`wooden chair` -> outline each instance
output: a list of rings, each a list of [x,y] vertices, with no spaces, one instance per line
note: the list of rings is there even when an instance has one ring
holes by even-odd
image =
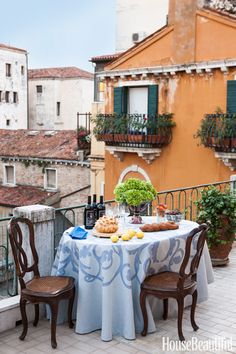
[[[149,276],[145,279],[141,285],[140,302],[144,323],[144,327],[141,334],[145,337],[147,333],[148,321],[146,306],[146,299],[147,295],[152,295],[162,299],[164,308],[163,319],[166,320],[168,315],[168,298],[176,298],[178,305],[178,334],[181,341],[185,340],[182,330],[182,321],[184,305],[184,299],[186,295],[192,295],[191,316],[191,322],[192,326],[195,331],[199,328],[194,319],[197,300],[197,271],[206,237],[207,228],[207,224],[203,224],[191,231],[187,238],[186,243],[185,253],[179,272],[166,271]],[[193,255],[191,252],[193,242],[196,244]],[[190,266],[188,271],[186,274],[187,266]],[[190,253],[192,258],[190,263]]]
[[[40,276],[38,268],[38,255],[35,247],[34,234],[34,230],[32,222],[28,219],[24,218],[13,218],[9,223],[9,227],[8,227],[11,246],[16,267],[16,272],[21,286],[20,299],[20,308],[23,326],[23,331],[19,338],[24,341],[28,328],[28,322],[26,312],[26,305],[27,301],[34,304],[35,310],[35,316],[33,325],[37,326],[39,318],[39,303],[45,303],[49,305],[51,310],[51,344],[53,348],[57,348],[56,335],[56,326],[59,301],[63,299],[69,299],[68,314],[69,327],[73,329],[72,314],[72,310],[75,291],[74,280],[72,277],[56,276]],[[32,263],[30,266],[25,251],[22,246],[23,238],[27,236],[28,233],[30,247],[32,254]],[[33,278],[28,281],[24,281],[25,274],[33,272]],[[21,223],[26,225],[28,232],[24,235],[20,226]]]

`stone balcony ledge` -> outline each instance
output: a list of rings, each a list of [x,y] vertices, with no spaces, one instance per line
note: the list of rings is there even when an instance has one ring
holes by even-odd
[[[160,156],[161,152],[161,148],[149,148],[135,147],[115,146],[106,146],[106,150],[120,161],[123,161],[125,152],[126,153],[135,153],[144,160],[145,160],[146,163],[151,164],[156,158]]]

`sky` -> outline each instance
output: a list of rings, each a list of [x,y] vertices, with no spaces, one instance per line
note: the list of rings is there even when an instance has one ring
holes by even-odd
[[[115,52],[115,0],[12,0],[8,1],[0,0],[1,21],[0,22],[0,43],[13,46],[24,49],[28,51],[28,68],[34,68],[76,66],[84,70],[93,71],[92,63],[88,60],[94,56],[106,54],[111,54]]]

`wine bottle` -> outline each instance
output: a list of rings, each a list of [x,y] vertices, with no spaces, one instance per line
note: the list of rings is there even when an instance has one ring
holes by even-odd
[[[104,215],[105,215],[105,206],[102,194],[100,197],[100,201],[97,205],[97,219],[98,219]]]
[[[93,194],[93,201],[92,205],[94,214],[94,225],[97,219],[97,213],[98,215],[97,208],[97,199],[96,194]]]
[[[94,209],[92,205],[91,204],[91,196],[88,196],[88,202],[84,210],[84,223],[85,229],[92,229],[94,226],[95,222],[94,213]]]

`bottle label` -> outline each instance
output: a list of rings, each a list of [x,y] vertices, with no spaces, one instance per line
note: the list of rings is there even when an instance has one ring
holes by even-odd
[[[99,218],[105,215],[105,209],[101,210],[99,210],[98,213],[98,218]]]
[[[89,211],[91,210],[87,210],[86,213],[86,225],[84,226],[89,227],[93,227],[95,223],[94,215],[94,211],[93,210]]]

